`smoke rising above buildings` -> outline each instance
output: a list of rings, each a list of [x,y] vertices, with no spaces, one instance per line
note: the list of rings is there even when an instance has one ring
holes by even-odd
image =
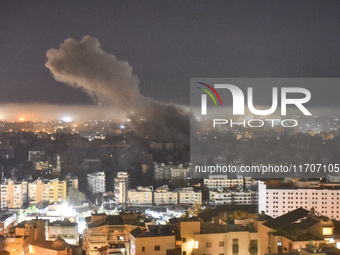
[[[66,39],[61,45],[59,49],[52,49],[48,50],[46,55],[48,60],[45,65],[51,72],[56,80],[73,86],[82,88],[92,99],[95,104],[99,106],[112,105],[116,109],[126,114],[131,120],[132,126],[137,134],[143,136],[147,136],[153,139],[168,139],[181,141],[188,139],[189,133],[189,115],[188,111],[178,106],[170,104],[163,104],[140,94],[138,78],[133,74],[132,69],[128,62],[118,60],[114,55],[107,53],[100,48],[100,43],[96,38],[89,36],[84,36],[81,41],[70,38]]]
[[[84,36],[80,42],[70,38],[66,39],[61,45],[60,49],[49,49],[46,54],[48,59],[45,65],[50,70],[57,81],[63,82],[76,87],[80,87],[93,99],[94,103],[101,105],[114,103],[115,106],[124,109],[129,110],[139,96],[138,79],[132,73],[132,69],[127,62],[120,61],[114,56],[103,51],[100,47],[99,41],[95,38],[88,36]]]

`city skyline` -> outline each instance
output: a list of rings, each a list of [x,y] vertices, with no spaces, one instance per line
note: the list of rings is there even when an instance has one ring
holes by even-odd
[[[340,2],[331,0],[273,1],[172,0],[93,1],[87,0],[61,1],[33,1],[3,0],[0,6],[0,255],[72,254],[101,255],[110,254],[133,255],[205,255],[209,254],[276,255],[340,254],[340,99],[340,63],[339,32]]]
[[[160,5],[152,1],[143,2],[133,1],[128,3],[108,2],[98,5],[88,1],[74,1],[67,3],[49,1],[24,3],[17,1],[3,1],[2,5],[1,26],[0,30],[4,38],[1,42],[1,56],[0,85],[2,89],[0,96],[0,104],[36,104],[43,108],[44,104],[61,105],[95,105],[91,98],[79,88],[70,87],[54,80],[50,72],[45,66],[47,51],[53,48],[57,49],[65,39],[70,38],[80,41],[86,34],[98,39],[104,52],[115,55],[119,61],[127,61],[140,82],[140,94],[164,102],[189,105],[189,78],[195,77],[339,77],[339,64],[337,60],[340,53],[336,43],[339,36],[336,32],[339,24],[337,3],[333,1],[310,2],[307,8],[304,1],[298,3],[286,1],[275,5],[264,2],[243,1],[239,2],[212,2],[197,1],[193,3],[174,2]],[[324,102],[330,102],[334,106],[338,102],[334,100],[324,100],[325,96],[319,96],[312,102],[317,106],[328,106]],[[338,93],[338,87],[329,92],[331,99]],[[321,85],[314,90],[324,92]]]

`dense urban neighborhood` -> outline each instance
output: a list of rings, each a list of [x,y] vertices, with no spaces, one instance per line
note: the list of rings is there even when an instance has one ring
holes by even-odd
[[[84,122],[77,121],[29,122],[2,122],[2,132],[0,140],[1,173],[0,194],[1,220],[1,249],[12,254],[158,254],[276,254],[284,253],[295,254],[337,254],[340,243],[340,178],[337,172],[329,173],[322,178],[305,178],[290,176],[283,178],[256,178],[243,174],[230,175],[221,173],[200,176],[190,161],[187,141],[179,142],[154,140],[136,135],[129,127],[129,122],[99,121],[95,120]],[[219,130],[218,135],[223,136],[228,149],[210,160],[216,164],[231,164],[237,166],[244,164],[257,165],[256,158],[264,163],[279,161],[305,162],[308,158],[311,162],[336,163],[340,145],[337,122],[327,131],[311,130],[305,133],[294,131],[288,134],[280,130],[269,133],[256,134],[248,130]],[[211,131],[197,133],[197,137],[210,136]]]

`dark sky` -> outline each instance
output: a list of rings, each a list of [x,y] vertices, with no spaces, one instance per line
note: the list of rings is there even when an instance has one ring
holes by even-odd
[[[47,49],[59,47],[60,43],[70,37],[80,40],[84,35],[90,35],[97,38],[105,51],[116,55],[119,59],[129,61],[140,81],[141,94],[165,102],[172,102],[189,105],[189,77],[340,77],[340,1],[201,1],[197,0],[191,1],[112,1],[74,1],[28,1],[2,0],[0,4],[0,103],[19,103],[28,102],[62,104],[92,104],[91,100],[84,92],[55,81],[45,65]],[[340,87],[332,92],[333,96],[340,92]]]

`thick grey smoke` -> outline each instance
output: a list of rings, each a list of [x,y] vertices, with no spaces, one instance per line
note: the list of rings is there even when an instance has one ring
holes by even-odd
[[[84,36],[82,40],[79,42],[71,38],[65,40],[61,45],[60,49],[51,49],[47,51],[47,56],[48,60],[45,65],[52,73],[55,79],[73,86],[80,87],[88,94],[92,97],[94,102],[100,104],[110,104],[114,103],[116,107],[129,110],[129,109],[139,97],[138,79],[132,73],[132,69],[128,63],[120,61],[114,56],[103,51],[100,47],[99,41],[95,38],[88,36]]]
[[[84,36],[80,42],[76,41],[75,39],[69,38],[64,41],[59,49],[49,49],[46,54],[48,59],[45,65],[52,73],[55,79],[73,86],[80,87],[93,99],[94,103],[101,105],[109,104],[126,113],[131,119],[134,130],[141,136],[147,136],[153,139],[168,139],[180,141],[187,140],[189,135],[189,116],[188,112],[178,106],[160,103],[144,96],[139,93],[139,83],[137,77],[133,75],[131,66],[126,62],[118,60],[114,55],[107,53],[100,48],[100,44],[98,40],[90,36]]]

